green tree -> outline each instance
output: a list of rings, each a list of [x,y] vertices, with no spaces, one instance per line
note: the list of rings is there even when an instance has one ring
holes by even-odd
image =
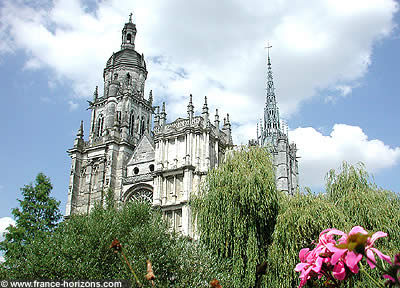
[[[193,198],[191,204],[194,214],[197,219],[197,225],[201,240],[217,255],[232,260],[234,283],[232,287],[252,287],[260,285],[260,280],[264,270],[268,247],[270,243],[278,212],[278,197],[275,182],[274,169],[269,152],[264,148],[251,147],[232,152],[218,168],[209,172],[204,187],[198,196]]]
[[[13,209],[12,213],[16,221],[16,225],[8,227],[5,236],[5,240],[0,243],[0,250],[5,252],[6,265],[9,267],[14,267],[22,264],[25,255],[24,246],[37,238],[41,238],[44,234],[53,231],[61,217],[59,206],[60,202],[50,196],[52,186],[49,178],[40,172],[35,179],[35,184],[26,185],[21,189],[23,200],[18,200],[20,204],[20,208]]]
[[[386,254],[392,256],[400,251],[400,205],[399,196],[392,192],[377,187],[370,181],[370,177],[362,164],[354,166],[344,163],[338,171],[330,170],[326,177],[326,193],[320,193],[314,194],[310,191],[292,196],[284,194],[280,194],[280,209],[273,237],[273,244],[269,247],[268,262],[268,271],[265,281],[265,287],[299,287],[299,273],[294,272],[295,265],[300,262],[299,257],[299,251],[303,248],[314,248],[313,242],[318,242],[319,233],[328,228],[336,228],[348,233],[353,226],[362,226],[370,232],[382,231],[387,232],[389,237],[381,239],[376,242],[376,247]],[[342,287],[377,287],[371,280],[360,273],[347,282]],[[375,270],[368,270],[375,279],[379,279],[380,273]],[[314,283],[314,287],[326,287],[322,283]],[[364,261],[364,267],[368,266]]]
[[[170,232],[159,211],[152,208],[149,203],[131,202],[118,209],[104,208],[99,205],[94,208],[89,215],[74,215],[69,219],[61,223],[52,233],[48,233],[38,241],[36,240],[26,245],[26,253],[24,264],[8,271],[8,277],[15,279],[134,279],[126,264],[122,261],[119,253],[115,253],[110,247],[111,242],[115,239],[119,240],[135,272],[146,288],[152,286],[144,277],[146,273],[146,259],[151,260],[156,278],[156,287],[208,287],[208,283],[214,278],[218,278],[229,284],[229,262],[217,262],[217,258],[200,245],[187,239]]]

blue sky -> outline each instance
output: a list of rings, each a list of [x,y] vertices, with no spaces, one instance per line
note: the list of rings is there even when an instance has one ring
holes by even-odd
[[[337,168],[344,159],[352,163],[364,162],[378,185],[398,192],[400,188],[398,177],[400,170],[400,136],[398,132],[400,95],[400,40],[398,3],[390,0],[346,1],[272,1],[267,7],[263,0],[242,6],[241,1],[200,1],[170,1],[168,5],[150,1],[96,1],[60,0],[38,5],[34,2],[18,1],[5,1],[0,4],[0,75],[2,112],[0,118],[2,135],[0,143],[2,165],[0,169],[0,221],[10,221],[11,209],[18,206],[19,189],[32,181],[40,171],[50,177],[54,187],[53,196],[61,201],[61,208],[64,213],[69,179],[70,159],[66,152],[72,145],[81,120],[85,120],[85,138],[90,117],[86,100],[91,99],[95,85],[102,87],[102,70],[109,56],[119,50],[121,29],[128,18],[129,11],[133,11],[138,31],[136,43],[137,50],[145,55],[149,72],[145,91],[152,89],[156,104],[166,101],[169,122],[185,114],[189,93],[193,94],[195,107],[199,113],[205,94],[212,112],[217,107],[222,114],[230,113],[235,144],[245,143],[256,134],[256,123],[263,113],[265,76],[265,45],[268,39],[273,46],[271,53],[277,98],[281,113],[290,126],[289,138],[298,144],[300,158],[300,187],[309,186],[315,191],[323,190],[324,176],[328,169]]]

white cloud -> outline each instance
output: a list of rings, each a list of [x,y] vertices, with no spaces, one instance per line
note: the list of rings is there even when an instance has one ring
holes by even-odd
[[[391,167],[397,164],[400,159],[400,147],[391,148],[380,140],[375,139],[369,140],[367,136],[360,127],[341,124],[335,124],[330,135],[326,136],[311,127],[299,128],[289,132],[290,141],[295,141],[298,149],[299,162],[300,176],[300,185],[305,186],[318,187],[323,186],[325,174],[332,168],[338,168],[344,160],[352,164],[360,162],[364,163],[368,172],[375,173],[385,168]]]
[[[268,39],[273,47],[271,51],[277,93],[281,114],[287,118],[298,109],[301,102],[314,96],[322,89],[329,89],[345,96],[349,94],[355,82],[364,76],[370,64],[373,44],[378,40],[390,35],[394,27],[393,16],[399,5],[393,0],[334,0],[294,1],[270,0],[267,5],[261,0],[249,2],[235,1],[153,1],[111,0],[98,2],[96,11],[90,13],[79,0],[58,0],[51,4],[35,8],[27,6],[23,0],[5,2],[0,11],[0,51],[7,53],[22,48],[28,58],[24,69],[50,68],[54,73],[49,78],[53,81],[71,81],[75,96],[89,98],[96,84],[102,87],[102,69],[113,51],[119,51],[121,29],[130,11],[134,12],[138,33],[136,40],[137,51],[145,53],[149,72],[146,88],[153,89],[156,103],[164,99],[167,103],[167,111],[170,121],[185,114],[187,97],[191,92],[194,96],[195,108],[200,111],[204,95],[209,96],[210,111],[220,108],[221,116],[229,112],[238,129],[233,131],[235,139],[240,139],[242,135],[255,135],[255,123],[262,113],[264,102],[265,55],[264,44]],[[331,95],[333,102],[336,95]]]
[[[72,111],[76,110],[79,106],[79,105],[71,100],[68,101],[69,109],[71,111]]]
[[[4,237],[3,236],[4,232],[6,232],[6,228],[11,225],[15,226],[15,222],[12,218],[8,217],[4,217],[0,218],[0,242],[3,241]]]

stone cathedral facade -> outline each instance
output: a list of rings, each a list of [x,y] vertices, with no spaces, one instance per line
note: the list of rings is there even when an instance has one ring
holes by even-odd
[[[106,63],[103,75],[104,82],[103,95],[100,97],[97,86],[93,98],[89,103],[91,118],[88,141],[84,141],[84,130],[82,121],[73,147],[67,151],[72,159],[66,211],[66,217],[76,213],[89,213],[96,203],[104,203],[107,191],[113,191],[114,200],[119,204],[135,199],[144,199],[161,208],[171,227],[185,235],[193,236],[190,208],[187,204],[191,194],[200,190],[200,185],[208,170],[217,166],[223,159],[226,150],[233,147],[229,114],[221,126],[217,109],[212,121],[205,97],[201,115],[195,115],[191,94],[188,101],[186,117],[177,119],[169,124],[166,120],[166,107],[164,102],[161,108],[153,106],[153,96],[151,91],[147,98],[144,94],[145,82],[148,74],[144,57],[135,50],[136,26],[130,18],[123,28],[121,50],[111,56]]]
[[[153,105],[152,90],[146,98],[144,91],[145,83],[148,73],[144,56],[135,50],[136,25],[130,20],[123,26],[121,50],[113,54],[106,63],[103,74],[104,84],[102,97],[96,87],[92,101],[88,101],[91,112],[91,122],[88,131],[88,141],[84,141],[84,129],[82,121],[73,146],[68,152],[72,160],[65,217],[79,213],[89,213],[96,203],[104,204],[108,191],[112,191],[115,202],[120,204],[135,199],[147,200],[154,206],[159,206],[173,229],[185,235],[193,236],[194,232],[191,221],[191,212],[188,203],[190,196],[197,193],[204,178],[209,170],[219,165],[223,160],[226,151],[233,148],[229,113],[220,124],[218,109],[211,120],[206,96],[201,115],[195,115],[191,94],[189,97],[186,116],[167,124],[165,102],[161,108]],[[266,106],[264,110],[264,119],[260,126],[260,132],[253,144],[269,147],[274,157],[278,189],[292,193],[297,189],[298,183],[297,179],[298,173],[295,144],[289,144],[287,135],[281,128],[274,90],[270,60],[268,55],[268,73]]]

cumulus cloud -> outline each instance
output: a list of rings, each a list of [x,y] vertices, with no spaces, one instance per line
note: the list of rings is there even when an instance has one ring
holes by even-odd
[[[312,127],[298,128],[288,132],[290,140],[296,142],[298,149],[299,162],[300,176],[300,181],[303,186],[318,187],[323,186],[325,174],[332,168],[338,168],[344,160],[352,164],[360,162],[364,163],[368,172],[374,173],[386,168],[392,167],[398,163],[400,159],[400,147],[393,148],[376,139],[370,140],[360,127],[341,124],[335,124],[330,135],[324,135]]]
[[[72,111],[76,110],[79,106],[79,105],[71,100],[68,101],[69,109],[71,111]]]
[[[133,11],[138,33],[136,40],[137,51],[145,53],[149,72],[147,89],[153,89],[156,103],[162,100],[167,101],[167,109],[170,119],[182,116],[189,93],[193,93],[196,107],[200,112],[204,94],[208,96],[211,111],[220,106],[221,115],[228,112],[240,131],[254,123],[251,133],[255,134],[256,119],[261,116],[264,101],[265,57],[264,43],[269,40],[273,47],[271,51],[277,92],[282,115],[287,118],[298,109],[301,102],[314,96],[322,89],[330,89],[340,95],[348,95],[354,82],[365,74],[371,61],[371,55],[374,42],[390,35],[394,26],[392,18],[399,7],[394,0],[340,0],[288,1],[274,0],[265,5],[265,1],[253,1],[249,3],[241,1],[146,1],[118,0],[100,1],[95,8],[89,9],[85,3],[78,0],[58,0],[42,6],[28,6],[26,1],[19,0],[15,2],[8,1],[0,7],[0,52],[7,53],[21,49],[28,55],[24,69],[50,68],[53,72],[52,81],[71,80],[75,96],[89,98],[95,85],[101,86],[104,64],[113,51],[119,51],[121,29],[129,11]],[[234,137],[240,139],[239,135],[234,130]]]
[[[4,217],[0,218],[0,242],[3,241],[4,237],[3,236],[4,232],[6,232],[6,228],[11,225],[15,225],[15,221],[12,218],[8,217]]]

